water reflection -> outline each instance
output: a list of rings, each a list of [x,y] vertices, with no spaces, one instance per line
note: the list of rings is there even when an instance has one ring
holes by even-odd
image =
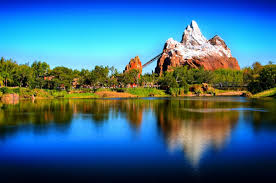
[[[250,122],[256,131],[260,129],[268,127],[272,129],[276,127],[275,121],[276,121],[275,115],[276,109],[274,101],[265,101],[261,102],[253,100],[249,101],[242,98],[195,98],[189,99],[185,98],[171,99],[159,99],[153,100],[141,99],[119,100],[49,100],[23,101],[14,105],[0,104],[0,139],[6,139],[22,130],[31,130],[38,134],[47,133],[48,130],[54,129],[62,133],[66,133],[70,129],[72,121],[77,118],[87,119],[98,127],[107,122],[112,123],[112,119],[117,119],[121,118],[126,120],[133,131],[141,133],[141,127],[143,123],[154,123],[164,140],[169,151],[174,152],[183,151],[186,157],[194,167],[198,166],[203,155],[209,148],[218,151],[223,148],[225,144],[231,137],[231,133],[240,119]],[[145,117],[147,112],[153,114],[154,118],[149,120]]]
[[[240,107],[241,103],[225,103],[222,106],[222,102],[216,101],[200,100],[202,101],[191,100],[193,101],[185,100],[175,101],[169,102],[165,105],[160,105],[158,110],[158,125],[163,133],[170,151],[182,150],[186,155],[186,157],[194,167],[198,165],[199,161],[205,150],[209,148],[210,146],[218,150],[222,147],[228,137],[230,136],[231,130],[237,122],[240,114],[236,111],[229,112],[229,110],[225,111],[221,109],[229,109],[229,107]]]

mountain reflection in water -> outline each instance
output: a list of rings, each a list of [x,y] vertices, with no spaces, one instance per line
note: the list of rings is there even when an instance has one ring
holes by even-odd
[[[65,134],[72,133],[73,120],[80,123],[84,120],[89,121],[94,124],[96,128],[111,126],[115,122],[124,120],[128,122],[120,127],[124,128],[129,127],[134,134],[140,134],[149,140],[156,138],[160,138],[165,145],[169,155],[173,157],[175,153],[182,152],[184,153],[183,157],[188,160],[190,166],[195,168],[199,166],[202,158],[206,152],[212,150],[219,153],[231,140],[234,130],[242,121],[246,124],[250,124],[256,133],[263,130],[276,130],[276,120],[275,113],[276,108],[275,101],[263,101],[249,100],[242,98],[219,97],[213,98],[196,97],[191,99],[187,98],[181,98],[171,99],[167,98],[159,99],[111,99],[99,100],[101,99],[51,100],[22,101],[18,104],[12,105],[4,104],[0,104],[0,144],[14,137],[22,131],[28,131],[36,134],[47,135],[52,130]],[[150,132],[147,137],[143,132],[148,128],[142,128],[142,125],[153,124]],[[118,129],[111,128],[112,131],[118,131]],[[159,136],[155,136],[152,134],[158,134]]]

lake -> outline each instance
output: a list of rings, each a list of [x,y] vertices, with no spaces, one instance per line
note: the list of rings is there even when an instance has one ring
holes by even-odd
[[[248,181],[268,182],[276,179],[276,99],[261,100],[238,97],[191,97],[189,98],[154,98],[132,99],[72,99],[23,101],[13,105],[0,103],[0,173],[1,181],[30,181],[39,182],[43,181],[60,182],[141,182],[149,181],[154,182],[209,182]]]

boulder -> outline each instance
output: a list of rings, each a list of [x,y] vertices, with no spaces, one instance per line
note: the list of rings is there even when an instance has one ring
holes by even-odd
[[[6,104],[15,104],[19,103],[19,95],[17,94],[5,94],[1,97],[1,101]]]

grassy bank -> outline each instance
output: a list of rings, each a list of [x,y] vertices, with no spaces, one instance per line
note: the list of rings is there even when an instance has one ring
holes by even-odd
[[[139,97],[157,97],[168,96],[168,94],[166,94],[164,90],[160,90],[155,88],[126,88],[124,92],[134,95],[138,96]]]
[[[268,97],[276,97],[276,88],[272,88],[268,90],[266,90],[264,91],[253,95],[253,98],[257,98]]]
[[[82,90],[72,90],[68,92],[64,90],[53,90],[41,89],[19,88],[0,88],[0,99],[3,94],[8,94],[15,93],[19,95],[21,99],[34,99],[32,98],[40,99],[63,98],[122,98],[145,97],[155,97],[178,96],[204,96],[223,95],[234,96],[241,95],[243,91],[218,90],[216,89],[210,88],[206,91],[202,91],[201,85],[198,85],[195,91],[190,91],[186,92],[181,88],[173,88],[174,90],[169,90],[167,91],[154,88],[129,88],[107,89],[101,88],[97,90],[84,89]],[[272,89],[272,91],[268,91],[264,92],[263,96],[269,96],[275,94],[276,89]],[[175,90],[176,92],[173,93],[171,92]],[[257,98],[260,95],[256,95]]]
[[[63,98],[98,98],[98,94],[97,96],[95,93],[69,93],[71,94],[68,93],[64,95]]]

